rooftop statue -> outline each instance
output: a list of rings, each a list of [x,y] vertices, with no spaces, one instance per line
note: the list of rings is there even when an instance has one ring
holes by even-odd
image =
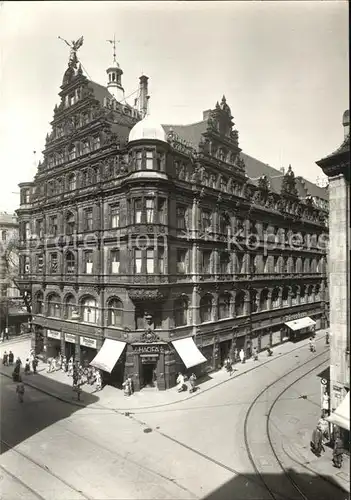
[[[69,68],[73,68],[76,69],[77,67],[78,61],[77,54],[76,54],[78,50],[83,44],[84,39],[82,35],[77,41],[71,41],[71,44],[66,40],[62,38],[59,36],[58,38],[64,41],[70,48],[71,49],[70,54],[68,65]]]

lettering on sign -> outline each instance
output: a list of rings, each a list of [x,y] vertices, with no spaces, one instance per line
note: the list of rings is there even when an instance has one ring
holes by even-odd
[[[49,330],[48,328],[47,333],[47,337],[60,340],[61,338],[61,332],[53,330]]]
[[[160,353],[161,351],[161,346],[157,345],[139,345],[137,346],[133,346],[133,348],[134,352],[139,353]]]
[[[80,337],[80,345],[91,348],[95,348],[96,350],[96,339],[89,338],[85,337]]]
[[[66,333],[65,336],[65,341],[71,343],[76,343],[76,336],[72,334]]]
[[[286,315],[284,318],[284,322],[287,322],[311,316],[319,312],[314,310],[312,311],[307,311],[289,315]]]

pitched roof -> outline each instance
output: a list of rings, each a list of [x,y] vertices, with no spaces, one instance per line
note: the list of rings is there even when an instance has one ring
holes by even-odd
[[[106,87],[93,81],[89,80],[89,85],[92,89],[94,93],[94,97],[102,103],[103,103],[105,97],[111,100],[112,96]]]
[[[245,163],[247,175],[254,184],[257,184],[258,178],[265,174],[269,179],[272,191],[279,193],[281,192],[281,187],[284,174],[283,172],[241,151],[240,155]],[[167,134],[171,129],[182,138],[193,145],[195,149],[198,149],[202,134],[207,130],[207,120],[187,125],[161,125]],[[296,176],[296,186],[299,197],[303,199],[309,195],[328,200],[328,194],[326,189],[322,188],[300,176]]]
[[[197,149],[201,139],[203,133],[206,132],[207,126],[207,120],[187,125],[176,125],[162,124],[163,129],[165,130],[166,134],[172,129],[175,133],[185,140],[193,145],[195,149]]]

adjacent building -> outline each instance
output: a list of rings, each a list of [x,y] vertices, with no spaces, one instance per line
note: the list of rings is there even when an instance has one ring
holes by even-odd
[[[71,58],[62,82],[59,105],[55,107],[51,130],[47,137],[43,160],[33,181],[20,184],[21,204],[18,213],[20,224],[20,280],[22,289],[33,295],[33,347],[51,357],[60,351],[81,361],[90,362],[99,354],[94,363],[104,369],[110,383],[120,385],[126,376],[131,375],[135,390],[153,384],[161,390],[174,386],[178,372],[190,369],[198,374],[217,369],[233,350],[244,348],[249,356],[253,346],[261,350],[289,338],[298,339],[301,332],[325,327],[328,307],[326,243],[328,212],[327,191],[294,174],[290,165],[285,173],[242,153],[230,109],[224,97],[196,123],[182,126],[158,124],[148,112],[148,77],[140,77],[138,102],[136,108],[125,103],[121,68],[116,62],[107,70],[108,82],[106,88],[86,78],[76,58]]]
[[[349,110],[343,114],[344,139],[340,147],[331,154],[316,163],[329,178],[329,205],[330,209],[329,218],[330,245],[329,250],[329,278],[330,300],[330,369],[327,374],[330,397],[330,407],[332,414],[331,421],[345,430],[344,440],[349,443],[350,418],[349,407],[350,370],[350,149]]]

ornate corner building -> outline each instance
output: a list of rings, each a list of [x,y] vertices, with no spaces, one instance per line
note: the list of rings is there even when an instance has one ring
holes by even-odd
[[[133,378],[135,390],[154,383],[161,390],[175,386],[177,372],[194,365],[176,347],[178,340],[191,338],[193,351],[198,350],[206,360],[195,368],[197,375],[218,368],[233,349],[263,349],[281,342],[293,333],[285,324],[306,317],[319,328],[325,326],[328,300],[326,246],[328,209],[327,190],[295,176],[290,166],[285,173],[242,153],[230,109],[224,98],[197,123],[184,126],[160,125],[147,112],[148,77],[140,77],[138,108],[123,103],[122,71],[117,63],[107,70],[109,80],[107,88],[90,81],[75,60],[65,72],[60,94],[61,104],[55,107],[51,131],[46,140],[44,156],[33,182],[20,184],[21,204],[18,213],[20,224],[20,280],[22,288],[33,295],[33,346],[50,357],[60,351],[81,361],[91,362],[108,338],[125,346],[107,379],[118,386],[128,374]]]
[[[345,446],[350,447],[350,416],[348,395],[350,388],[350,150],[349,109],[343,114],[344,139],[340,147],[332,153],[316,162],[317,164],[329,178],[330,230],[329,262],[330,304],[330,368],[325,373],[327,391],[330,396],[330,411],[335,412],[332,416],[332,422],[344,429],[343,435]]]

